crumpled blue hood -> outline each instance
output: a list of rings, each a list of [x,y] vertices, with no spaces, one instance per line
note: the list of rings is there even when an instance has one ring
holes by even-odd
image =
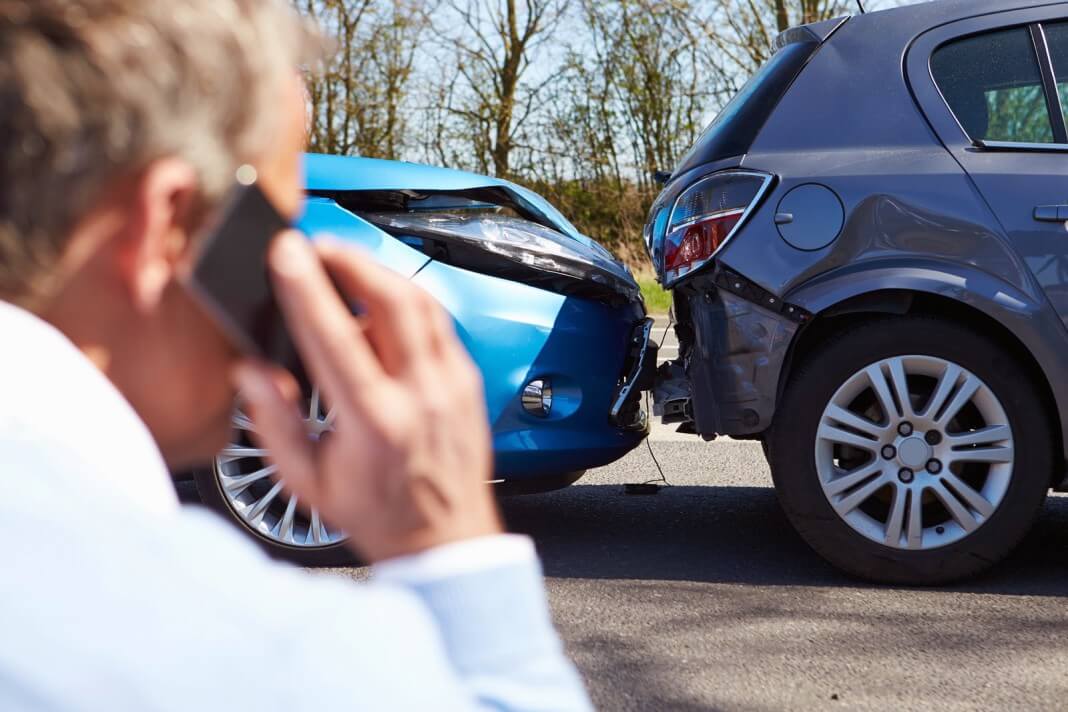
[[[544,224],[584,244],[591,244],[592,240],[584,235],[544,198],[529,189],[504,180],[462,171],[414,163],[367,158],[349,157],[305,153],[305,184],[308,191],[365,191],[388,190],[439,191],[462,191],[483,188],[499,188],[531,213],[540,217]]]

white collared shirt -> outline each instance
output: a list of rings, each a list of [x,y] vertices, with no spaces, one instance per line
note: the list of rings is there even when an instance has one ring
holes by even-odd
[[[531,543],[525,537],[501,536],[461,543],[381,565],[373,583],[360,585],[331,577],[313,576],[268,560],[231,525],[200,508],[179,506],[161,455],[144,424],[112,384],[59,332],[25,311],[0,302],[0,595],[0,709],[175,710],[206,709],[587,709],[586,696],[551,626],[538,564]]]

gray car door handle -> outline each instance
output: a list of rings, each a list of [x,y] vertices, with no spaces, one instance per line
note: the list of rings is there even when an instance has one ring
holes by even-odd
[[[1068,221],[1068,205],[1047,205],[1034,207],[1034,219],[1038,221],[1057,222],[1064,222]]]

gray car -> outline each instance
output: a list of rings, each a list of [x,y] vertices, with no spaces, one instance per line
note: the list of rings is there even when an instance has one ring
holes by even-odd
[[[828,560],[851,574],[886,582],[932,584],[973,574],[1004,557],[1025,536],[1049,489],[1066,490],[1068,380],[1068,3],[1015,0],[943,0],[790,29],[777,39],[777,52],[710,125],[677,167],[652,209],[644,236],[660,279],[673,293],[681,358],[661,367],[655,392],[656,412],[685,432],[762,440],[783,509],[805,540]]]

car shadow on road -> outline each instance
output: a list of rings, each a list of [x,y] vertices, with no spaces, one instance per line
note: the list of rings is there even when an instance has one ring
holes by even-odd
[[[628,579],[813,586],[866,586],[839,573],[811,551],[790,527],[771,488],[726,486],[670,486],[653,495],[625,495],[620,485],[578,485],[554,493],[505,498],[501,504],[510,529],[531,535],[537,543],[548,576],[566,578]],[[1065,596],[1068,567],[1068,497],[1050,497],[1033,531],[1009,559],[983,575],[950,588],[955,591],[1025,595]]]

